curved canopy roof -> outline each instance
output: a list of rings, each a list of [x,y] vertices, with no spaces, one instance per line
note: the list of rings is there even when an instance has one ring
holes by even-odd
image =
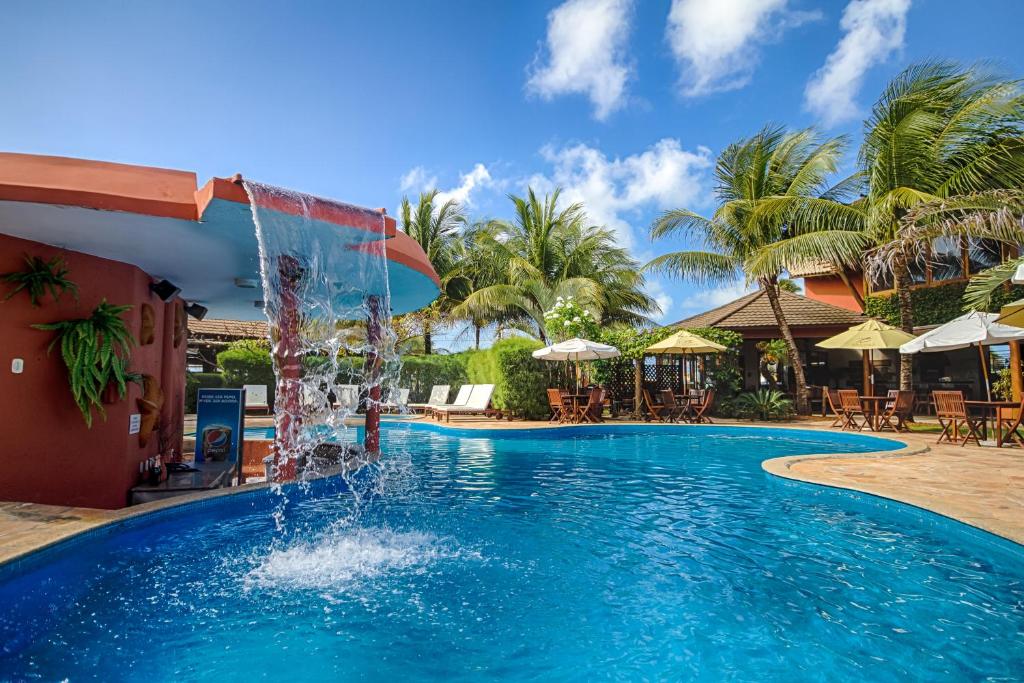
[[[196,175],[190,172],[59,157],[0,153],[0,233],[135,265],[152,276],[169,280],[182,289],[182,298],[208,307],[211,317],[241,320],[263,320],[256,237],[247,194],[239,183],[216,177],[198,189]],[[382,210],[370,210],[309,196],[307,204],[316,220],[361,251],[378,240],[384,230],[392,311],[397,314],[416,310],[429,304],[438,294],[440,281],[422,250],[414,240],[396,229],[395,221]],[[274,207],[287,215],[291,207]]]

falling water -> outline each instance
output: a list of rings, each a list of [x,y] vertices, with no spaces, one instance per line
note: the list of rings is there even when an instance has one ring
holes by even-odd
[[[301,481],[340,470],[343,475],[366,462],[358,457],[350,418],[376,397],[390,395],[400,366],[391,327],[384,217],[382,213],[245,180],[258,239],[265,312],[269,323],[272,356],[277,385],[275,416],[277,458],[271,468],[272,480],[296,478]]]

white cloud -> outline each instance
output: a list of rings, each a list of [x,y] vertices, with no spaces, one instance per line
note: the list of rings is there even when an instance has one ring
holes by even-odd
[[[567,93],[586,94],[594,105],[594,116],[602,121],[624,104],[627,82],[631,69],[626,63],[625,46],[628,37],[631,8],[631,0],[568,0],[548,14],[547,44],[548,62],[534,69],[527,83],[528,90],[548,99]]]
[[[693,206],[701,201],[705,192],[704,171],[711,166],[710,150],[700,146],[694,151],[684,150],[678,140],[666,137],[643,152],[622,158],[609,159],[602,151],[583,144],[557,149],[548,146],[541,150],[542,155],[552,166],[550,173],[533,175],[527,182],[539,192],[547,192],[558,186],[564,189],[560,200],[565,204],[582,201],[591,220],[616,231],[621,246],[630,247],[633,243],[633,229],[629,221],[641,211],[653,207],[659,209]]]
[[[661,314],[655,317],[656,322],[664,322],[670,319],[674,301],[673,297],[667,292],[664,285],[660,280],[654,279],[648,279],[645,287],[647,294],[653,298],[657,303],[661,310]]]
[[[743,87],[749,82],[759,57],[758,47],[765,43],[778,39],[784,31],[820,17],[819,12],[799,12],[788,10],[788,0],[673,0],[666,29],[666,38],[676,59],[683,71],[680,81],[684,96],[696,96]]]
[[[870,67],[883,61],[903,46],[907,15],[912,0],[852,0],[844,11],[840,26],[845,33],[822,67],[812,77],[805,90],[805,106],[819,117],[828,126],[856,118],[859,114],[854,98],[862,84],[865,73]]]
[[[491,187],[497,185],[484,163],[476,163],[470,172],[461,174],[458,186],[444,190],[438,188],[439,183],[436,175],[431,174],[421,166],[414,167],[400,178],[400,188],[403,193],[419,193],[435,189],[439,191],[434,203],[438,208],[449,200],[454,200],[465,206],[472,206],[472,194],[480,189]],[[415,203],[416,196],[409,199]]]
[[[427,171],[421,166],[416,166],[401,177],[400,184],[400,190],[403,192],[422,192],[434,188],[437,184],[437,180],[436,176],[428,175]]]
[[[435,203],[439,206],[450,200],[454,200],[464,206],[472,205],[471,193],[475,190],[493,185],[493,180],[486,166],[481,163],[477,163],[470,172],[460,176],[460,186],[439,192]]]

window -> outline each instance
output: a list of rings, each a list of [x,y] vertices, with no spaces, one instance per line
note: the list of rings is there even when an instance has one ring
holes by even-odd
[[[931,264],[933,281],[941,281],[959,279],[964,277],[962,246],[960,239],[956,237],[940,237],[933,241],[931,247],[932,255]]]
[[[910,261],[908,270],[912,286],[925,283],[927,280],[926,259],[924,258],[915,257]]]
[[[870,284],[872,292],[876,292],[890,290],[894,288],[894,282],[893,273],[886,268],[882,268],[872,276]]]
[[[974,274],[995,266],[1001,262],[1001,248],[1000,243],[996,241],[972,237],[968,239],[968,257],[969,273]]]

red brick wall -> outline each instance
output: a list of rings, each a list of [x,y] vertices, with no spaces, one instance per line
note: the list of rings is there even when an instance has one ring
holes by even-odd
[[[107,419],[95,418],[91,429],[87,428],[71,396],[59,349],[48,355],[46,349],[54,334],[33,329],[32,324],[87,316],[104,297],[110,304],[134,306],[124,317],[135,337],[139,334],[142,303],[150,303],[156,314],[155,343],[134,348],[129,369],[159,378],[164,394],[163,421],[176,426],[177,440],[173,447],[180,452],[180,425],[184,408],[185,342],[173,349],[173,306],[182,304],[179,299],[167,305],[149,291],[150,276],[133,266],[0,234],[0,272],[21,270],[23,253],[46,258],[63,253],[71,279],[79,285],[79,302],[65,294],[57,304],[47,296],[39,308],[32,308],[24,291],[0,305],[0,499],[113,509],[125,506],[129,489],[135,482],[140,461],[157,452],[157,437],[153,433],[146,448],[140,447],[138,435],[129,435],[129,415],[139,412],[136,403],[142,389],[130,383],[126,400],[106,405]],[[14,358],[24,359],[24,373],[13,375],[10,364]],[[10,287],[0,283],[0,299]]]

